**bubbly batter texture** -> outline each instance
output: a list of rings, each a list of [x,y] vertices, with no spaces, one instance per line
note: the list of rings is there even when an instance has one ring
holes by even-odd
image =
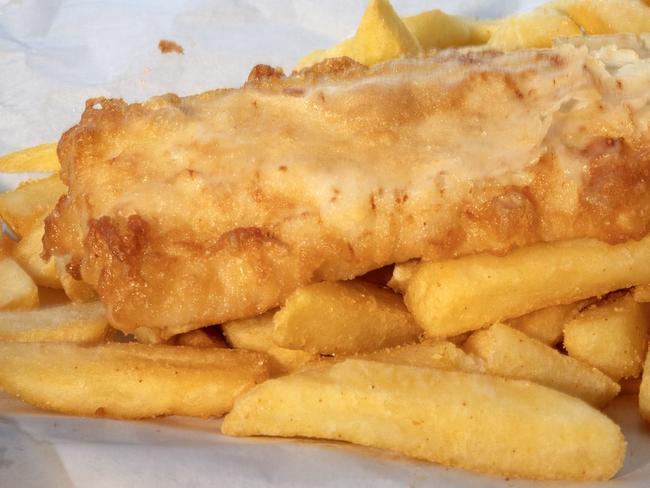
[[[446,50],[427,57],[403,59],[368,68],[346,59],[331,60],[286,78],[273,68],[257,66],[242,89],[218,90],[184,98],[170,94],[131,106],[120,100],[91,99],[79,123],[64,134],[58,147],[63,179],[69,189],[46,222],[45,251],[70,259],[69,271],[96,287],[114,325],[126,331],[142,326],[160,329],[163,337],[209,324],[255,315],[278,305],[296,288],[314,281],[348,279],[387,264],[418,258],[430,260],[481,252],[500,253],[535,242],[591,237],[613,242],[640,238],[650,230],[650,58],[645,37],[612,36],[561,43],[552,49],[509,52]]]

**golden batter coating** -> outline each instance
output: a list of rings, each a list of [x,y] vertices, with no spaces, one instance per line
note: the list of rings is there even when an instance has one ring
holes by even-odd
[[[128,332],[139,326],[160,328],[163,337],[206,325],[258,314],[277,305],[298,286],[321,280],[348,279],[385,265],[415,258],[434,259],[480,252],[503,253],[518,245],[590,236],[612,242],[641,238],[650,230],[650,105],[650,75],[645,38],[619,36],[586,40],[587,47],[565,43],[551,49],[502,53],[489,51],[449,50],[427,57],[403,59],[368,68],[346,59],[332,60],[289,77],[270,67],[256,67],[244,88],[214,91],[186,98],[166,94],[139,105],[104,99],[90,100],[79,124],[64,134],[58,147],[63,179],[70,189],[46,222],[45,253],[71,256],[70,271],[94,286],[107,306],[112,324]]]

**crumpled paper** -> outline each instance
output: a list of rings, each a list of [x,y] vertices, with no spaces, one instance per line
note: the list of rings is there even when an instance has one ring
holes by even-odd
[[[138,101],[169,91],[184,95],[218,87],[241,86],[253,64],[264,63],[290,70],[301,56],[314,49],[329,46],[354,32],[365,6],[365,0],[143,0],[136,2],[112,0],[0,0],[0,154],[37,144],[57,141],[62,132],[78,121],[87,98],[102,96]],[[404,458],[394,454],[337,443],[260,439],[232,439],[219,434],[220,421],[174,418],[135,422],[69,417],[42,412],[0,393],[0,486],[41,487],[205,487],[223,486],[340,487],[465,486],[531,488],[547,485],[477,475]],[[622,424],[630,445],[625,467],[614,484],[626,488],[646,487],[650,478],[650,436],[638,417],[634,396],[617,400],[607,412]],[[470,16],[496,17],[530,9],[541,1],[470,0],[462,2],[426,0],[392,0],[399,14],[406,15],[433,8]],[[159,53],[158,43],[161,39],[173,40],[184,47],[184,55]],[[26,175],[0,175],[0,187],[12,186]],[[601,488],[604,484],[583,484]]]

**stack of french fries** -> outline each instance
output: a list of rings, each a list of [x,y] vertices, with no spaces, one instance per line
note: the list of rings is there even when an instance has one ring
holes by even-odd
[[[66,189],[56,173],[59,169],[54,145],[44,145],[0,158],[0,171],[54,171],[48,178],[26,182],[0,196],[0,217],[13,237],[0,233],[0,388],[34,405],[69,414],[133,419],[165,415],[224,416],[222,430],[226,435],[305,437],[340,440],[395,451],[412,457],[479,472],[534,479],[608,480],[622,467],[626,443],[619,427],[599,410],[622,392],[639,394],[640,415],[650,422],[650,372],[648,350],[650,286],[650,238],[614,245],[586,239],[536,245],[516,250],[505,256],[477,255],[437,262],[397,263],[387,284],[364,280],[318,283],[296,290],[280,308],[255,317],[183,333],[163,342],[153,329],[139,329],[130,337],[113,330],[93,289],[69,275],[63,260],[42,261],[43,220]],[[496,21],[475,21],[434,11],[401,19],[386,0],[372,0],[356,35],[331,49],[309,55],[300,65],[306,66],[325,57],[347,55],[368,64],[432,48],[484,43],[501,50],[548,45],[554,36],[611,31],[650,30],[650,9],[635,0],[558,1],[527,15]]]

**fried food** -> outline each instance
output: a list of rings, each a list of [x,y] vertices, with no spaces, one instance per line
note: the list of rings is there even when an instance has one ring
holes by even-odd
[[[411,31],[423,49],[455,47],[485,43],[490,37],[488,29],[483,28],[483,23],[457,16],[447,14],[441,10],[435,9],[411,16],[402,19],[407,28]]]
[[[288,297],[284,305],[274,316],[273,342],[278,345],[286,348],[303,350],[314,354],[335,355],[374,351],[378,349],[413,342],[423,333],[405,306],[401,296],[372,284],[358,281],[318,283],[298,289]]]
[[[48,144],[43,144],[18,151],[0,157],[0,172],[37,172],[58,171],[60,168],[56,152],[56,144],[52,143]]]
[[[102,341],[106,336],[109,328],[104,309],[100,302],[82,304],[70,303],[31,310],[5,311],[0,311],[0,342],[67,342],[83,344],[96,344]]]
[[[235,397],[258,382],[264,381],[268,376],[265,355],[248,351],[235,351],[222,348],[193,348],[174,346],[111,343],[92,347],[61,343],[0,343],[0,386],[6,391],[33,405],[69,414],[121,418],[142,418],[174,414],[204,417],[224,415],[230,409]]]
[[[498,25],[487,43],[488,47],[500,50],[512,50],[530,48],[539,48],[550,47],[556,38],[564,36],[581,36],[582,32],[579,25],[574,22],[567,14],[549,9],[538,9],[530,13],[513,16],[504,20]]]
[[[543,308],[513,319],[506,321],[508,325],[548,345],[553,346],[561,342],[565,325],[579,313],[581,309],[588,306],[588,302],[582,301],[559,305]]]
[[[57,201],[67,190],[57,173],[47,178],[35,180],[29,180],[22,183],[14,190],[0,193],[0,217],[19,238],[35,226],[42,222],[45,216],[51,212]]]
[[[223,334],[228,342],[232,347],[267,353],[269,357],[269,367],[272,375],[275,376],[290,373],[300,368],[308,362],[316,358],[315,354],[300,350],[290,349],[278,346],[273,340],[273,317],[276,311],[269,311],[259,316],[247,319],[236,320],[222,325]]]
[[[56,266],[56,258],[51,257],[47,260],[42,260],[41,255],[43,250],[42,241],[44,230],[43,222],[41,221],[29,229],[15,246],[13,252],[13,256],[21,266],[31,277],[37,285],[61,290],[62,286]]]
[[[421,367],[427,367],[445,370],[460,371],[476,373],[481,373],[485,371],[482,360],[466,353],[450,341],[436,341],[426,340],[422,342],[402,345],[347,357],[343,356],[323,357],[309,364],[314,367],[327,363],[331,364],[349,359],[361,359],[393,364],[397,364]]]
[[[427,335],[441,338],[478,329],[498,321],[515,317],[546,307],[571,303],[646,282],[650,279],[650,235],[641,240],[612,245],[599,241],[587,239],[538,244],[518,249],[504,256],[481,254],[454,259],[422,264],[410,279],[405,297],[405,303]]]
[[[366,65],[371,65],[406,55],[414,55],[419,53],[423,50],[416,36],[398,15],[388,0],[370,0],[354,36],[343,41],[328,49],[320,49],[308,54],[298,62],[297,70],[309,67],[328,58],[339,57],[347,57]]]
[[[548,7],[564,12],[588,34],[604,34],[628,32],[633,33],[646,33],[650,31],[650,8],[641,0],[557,0],[548,3]]]
[[[140,325],[160,329],[164,338],[193,328],[256,315],[279,305],[298,287],[318,281],[348,279],[385,265],[417,258],[433,260],[483,252],[500,253],[536,242],[591,237],[613,243],[643,237],[650,228],[650,188],[645,105],[647,69],[644,38],[636,39],[635,59],[621,67],[598,60],[603,51],[567,44],[550,49],[505,53],[448,50],[425,58],[399,60],[368,68],[340,58],[287,78],[269,67],[254,69],[246,86],[238,90],[219,90],[188,98],[169,95],[139,105],[101,99],[90,101],[80,123],[65,133],[58,147],[67,194],[46,222],[45,252],[70,258],[69,270],[93,286],[107,306],[111,323],[127,332]],[[612,46],[607,59],[629,55]]]
[[[482,359],[488,372],[505,377],[527,380],[553,388],[584,400],[596,406],[603,406],[613,399],[620,391],[619,385],[602,372],[569,356],[562,354],[553,348],[506,325],[498,323],[487,329],[475,332],[464,344],[464,350]]]
[[[0,257],[0,310],[10,310],[37,307],[39,303],[38,287],[31,278],[12,257]]]
[[[624,463],[625,443],[619,427],[603,414],[582,401],[551,389],[525,381],[506,379],[491,376],[358,360],[348,360],[330,367],[310,369],[263,383],[238,398],[232,410],[224,419],[221,430],[227,435],[263,435],[312,437],[339,440],[388,449],[445,465],[508,476],[537,479],[588,480],[610,479]]]
[[[616,381],[625,378],[635,378],[641,374],[648,345],[650,320],[647,305],[638,303],[628,293],[620,296],[614,296],[600,304],[588,308],[566,325],[564,333],[564,347],[570,355],[604,372]]]
[[[633,296],[634,300],[640,303],[646,303],[650,302],[650,287],[649,283],[644,285],[636,286],[633,290]]]

